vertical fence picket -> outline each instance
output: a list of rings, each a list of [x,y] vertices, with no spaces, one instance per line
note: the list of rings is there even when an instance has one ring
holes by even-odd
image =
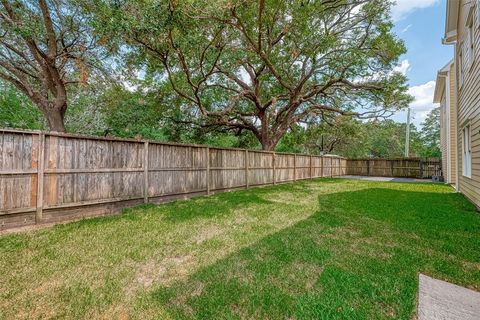
[[[245,183],[247,190],[249,187],[249,155],[248,150],[245,150]]]
[[[352,159],[346,160],[347,163],[346,174],[364,176],[373,176],[400,177],[425,179],[440,174],[441,162],[439,159],[431,159],[433,160],[418,158],[402,158],[398,159],[386,159],[382,160],[374,159]]]
[[[144,177],[144,203],[148,203],[148,195],[149,183],[148,178],[149,172],[148,174],[149,167],[148,163],[149,155],[149,142],[147,141],[145,142],[144,143],[144,149],[143,153],[144,157],[143,159]]]
[[[312,155],[310,155],[309,158],[309,176],[311,180],[313,178],[312,171]]]
[[[294,164],[293,168],[294,174],[294,179],[292,180],[296,181],[296,154],[294,154]]]
[[[275,152],[272,152],[272,165],[273,171],[272,169],[273,173],[272,171],[273,177],[273,183],[275,186],[276,182],[276,163]]]
[[[424,168],[424,164],[423,160],[420,160],[419,167],[420,167],[419,170],[419,178],[421,179],[423,178]]]
[[[320,177],[323,177],[324,175],[324,161],[323,156],[320,156],[321,165],[320,168]]]
[[[40,132],[38,142],[38,157],[37,180],[37,193],[36,206],[35,223],[41,223],[43,216],[43,198],[44,180],[45,158],[45,135]]]
[[[206,170],[206,183],[207,195],[210,195],[210,148],[208,147],[206,147],[206,153],[207,157],[206,164],[207,165]]]

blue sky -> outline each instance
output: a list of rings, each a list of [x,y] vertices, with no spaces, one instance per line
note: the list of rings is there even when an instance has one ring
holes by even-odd
[[[442,45],[441,40],[444,34],[444,27],[446,7],[446,0],[397,0],[397,3],[393,9],[392,14],[395,24],[394,30],[398,37],[404,40],[408,51],[400,60],[401,61],[398,70],[406,74],[409,79],[410,94],[414,96],[415,100],[411,105],[412,114],[414,118],[412,122],[418,127],[425,118],[429,111],[435,106],[432,102],[436,76],[438,70],[442,68],[453,56],[453,46]],[[406,112],[399,112],[392,119],[401,122],[406,122]]]

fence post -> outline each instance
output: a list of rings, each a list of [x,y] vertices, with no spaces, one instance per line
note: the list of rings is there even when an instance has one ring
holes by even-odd
[[[37,158],[38,156],[37,177],[37,189],[36,208],[35,223],[37,224],[41,222],[43,218],[43,200],[44,178],[44,171],[45,163],[44,159],[45,151],[45,134],[40,132],[38,143],[38,151]]]
[[[245,151],[245,175],[246,187],[248,190],[249,186],[249,156],[247,148]]]
[[[367,160],[367,176],[370,176],[370,160]]]
[[[276,161],[275,156],[275,152],[273,152],[272,154],[272,158],[273,174],[273,183],[275,186],[276,182],[276,166],[275,159]]]
[[[210,148],[208,147],[206,148],[207,158],[206,176],[206,181],[207,195],[210,195]]]
[[[148,175],[148,170],[149,164],[148,166],[149,150],[149,143],[150,142],[146,141],[144,143],[144,158],[143,162],[144,170],[144,203],[148,203],[148,190],[149,186]]]
[[[296,154],[294,154],[294,169],[293,167],[294,171],[294,181],[296,181]]]

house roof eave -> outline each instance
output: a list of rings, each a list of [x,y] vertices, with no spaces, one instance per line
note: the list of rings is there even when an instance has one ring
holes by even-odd
[[[458,16],[460,1],[456,0],[447,0],[446,9],[445,31],[445,35],[443,41],[444,44],[450,44],[456,41],[457,33]]]
[[[441,69],[438,71],[437,75],[433,101],[435,103],[440,103],[443,96],[445,92],[446,84],[446,79],[449,75],[451,66],[454,62],[453,58]]]
[[[437,75],[434,93],[433,102],[434,103],[440,103],[442,98],[445,91],[446,77],[446,73],[441,71],[437,73]]]

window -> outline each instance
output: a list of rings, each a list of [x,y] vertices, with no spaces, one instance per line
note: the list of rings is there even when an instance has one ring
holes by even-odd
[[[468,125],[463,128],[462,133],[462,172],[463,176],[470,177],[471,177],[471,165],[472,161],[471,146],[471,140],[470,125]]]

